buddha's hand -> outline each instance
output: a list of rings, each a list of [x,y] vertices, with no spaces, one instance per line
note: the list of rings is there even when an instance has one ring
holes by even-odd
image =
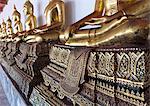
[[[63,32],[60,33],[59,38],[61,42],[65,42],[69,39],[70,35],[70,29],[71,31],[70,27],[71,29],[70,25],[68,28],[67,26],[67,29]]]
[[[67,27],[65,31],[60,33],[59,38],[61,42],[65,42],[70,38],[71,38],[76,31],[76,30],[80,28],[76,25],[72,25],[68,27]]]

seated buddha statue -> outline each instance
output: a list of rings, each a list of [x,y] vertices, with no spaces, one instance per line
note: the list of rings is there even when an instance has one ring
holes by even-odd
[[[6,22],[6,28],[7,38],[6,36],[7,41],[11,41],[12,39],[13,33],[12,22],[10,18],[10,16]]]
[[[37,26],[37,21],[35,16],[34,15],[34,11],[33,4],[28,0],[24,3],[24,5],[23,10],[26,16],[25,24],[26,34],[25,38],[23,38],[23,41],[28,42],[30,42],[31,38],[32,40],[32,35],[34,31],[33,31]],[[36,39],[36,40],[41,41],[42,41],[42,40],[38,35]]]
[[[7,33],[6,35],[6,23],[4,21],[4,19],[1,25],[2,33],[2,37],[4,37],[2,38],[6,37]],[[4,40],[5,39],[3,39],[3,40]]]
[[[63,29],[65,21],[64,5],[64,2],[60,0],[50,0],[49,4],[46,6],[45,10],[44,14],[45,12],[46,22],[46,28],[41,29],[41,30],[37,28],[37,29],[34,30],[40,33],[37,34],[39,35],[33,35],[28,37],[28,39],[25,39],[29,42],[39,42],[43,40],[50,41],[48,40],[53,41],[54,41],[59,39],[60,31]]]
[[[2,41],[3,37],[2,28],[0,24],[0,41]]]
[[[10,20],[10,16],[6,22],[6,31],[7,35],[9,35],[13,34],[12,23],[12,21]]]
[[[23,31],[23,27],[21,22],[21,18],[20,20],[21,16],[19,12],[18,12],[14,4],[14,10],[12,16],[14,23],[14,34],[16,34],[15,38],[14,39],[15,42],[17,42],[21,40],[21,37],[17,36],[20,34],[18,33]]]
[[[37,22],[36,18],[33,13],[34,13],[34,9],[32,3],[28,0],[27,0],[24,5],[23,10],[26,16],[25,25],[26,31],[32,30],[33,29],[37,27]]]
[[[14,6],[14,10],[12,16],[14,23],[14,33],[17,34],[18,32],[22,32],[23,30],[22,23],[21,22],[21,18],[20,20],[21,16],[19,12],[18,12],[15,5]]]
[[[65,33],[60,35],[60,39],[65,42],[66,45],[81,46],[93,46],[106,45],[123,44],[134,43],[139,44],[144,42],[148,38],[149,28],[150,25],[148,17],[150,9],[150,5],[149,0],[141,0],[143,1],[135,0],[113,0],[113,2],[109,0],[99,0],[99,6],[102,14],[100,14],[96,16],[85,18],[78,22],[70,26],[65,32]],[[86,25],[96,25],[100,26],[98,28],[86,29],[81,29],[81,28]]]

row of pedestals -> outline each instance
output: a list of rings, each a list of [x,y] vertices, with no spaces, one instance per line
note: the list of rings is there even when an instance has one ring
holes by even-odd
[[[24,98],[27,104],[27,105],[40,106],[149,106],[150,104],[150,49],[148,45],[139,46],[135,45],[124,46],[102,47],[73,47],[60,44],[54,44],[49,42],[33,43],[17,42],[19,43],[9,42],[0,42],[0,56],[1,64],[5,69],[5,73],[15,82],[19,92]]]

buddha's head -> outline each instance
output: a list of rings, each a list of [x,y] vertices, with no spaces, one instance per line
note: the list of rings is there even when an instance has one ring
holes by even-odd
[[[23,10],[25,14],[25,15],[32,14],[33,14],[33,10],[34,11],[32,3],[28,0],[27,0],[24,5]]]
[[[11,27],[12,23],[12,21],[11,21],[9,16],[7,22],[6,20],[6,25],[7,27]]]
[[[17,10],[14,4],[14,10],[12,16],[14,22],[20,21],[20,17],[21,17],[19,12]]]

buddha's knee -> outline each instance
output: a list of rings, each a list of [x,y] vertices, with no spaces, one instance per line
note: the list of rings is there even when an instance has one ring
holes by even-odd
[[[133,31],[133,35],[136,37],[139,37],[144,39],[148,39],[149,30],[150,26],[149,28],[150,24],[149,26],[149,21],[142,19],[137,19],[133,20],[129,20],[129,25],[130,27],[129,28]]]

